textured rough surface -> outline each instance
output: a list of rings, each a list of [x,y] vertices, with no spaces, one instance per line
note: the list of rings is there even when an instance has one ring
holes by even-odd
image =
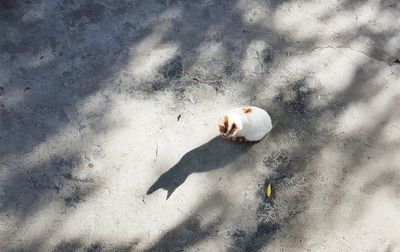
[[[398,0],[257,1],[202,1],[54,0],[22,1],[3,0],[0,6],[0,251],[400,251],[400,4]],[[245,105],[259,106],[269,112],[276,126],[262,142],[253,145],[228,142],[218,137],[217,119],[224,110]],[[272,198],[265,199],[265,185],[272,185]]]

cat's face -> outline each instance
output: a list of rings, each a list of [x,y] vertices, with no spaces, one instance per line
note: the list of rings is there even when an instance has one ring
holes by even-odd
[[[219,131],[222,136],[227,137],[234,137],[238,131],[240,127],[239,128],[239,124],[227,116],[224,116],[222,121],[219,124]]]

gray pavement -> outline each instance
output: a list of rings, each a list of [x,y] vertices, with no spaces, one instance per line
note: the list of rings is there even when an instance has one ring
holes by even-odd
[[[0,8],[0,251],[400,251],[400,2],[396,0],[226,1],[205,1],[52,0],[22,1],[2,0]],[[244,105],[258,106],[268,111],[276,125],[269,135],[257,145],[228,142],[218,136],[217,119],[225,110]],[[264,196],[267,183],[272,185],[272,198]]]

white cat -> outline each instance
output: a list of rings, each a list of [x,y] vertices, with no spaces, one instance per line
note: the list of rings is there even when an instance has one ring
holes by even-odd
[[[261,140],[267,133],[271,131],[272,127],[271,117],[269,115],[266,111],[257,107],[252,106],[250,107],[237,108],[227,111],[219,122],[219,131],[225,139],[243,142],[257,142]]]

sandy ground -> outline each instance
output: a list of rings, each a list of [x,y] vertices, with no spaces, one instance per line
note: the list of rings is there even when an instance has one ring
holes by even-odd
[[[163,0],[154,1],[102,0],[87,1],[67,0],[14,1],[2,0],[0,8],[0,251],[400,251],[400,1],[392,0],[229,1],[197,1]],[[243,105],[252,105],[267,109],[276,125],[270,134],[259,144],[242,144],[225,141],[218,136],[217,119],[224,110]],[[271,183],[272,198],[265,198],[265,185]]]

